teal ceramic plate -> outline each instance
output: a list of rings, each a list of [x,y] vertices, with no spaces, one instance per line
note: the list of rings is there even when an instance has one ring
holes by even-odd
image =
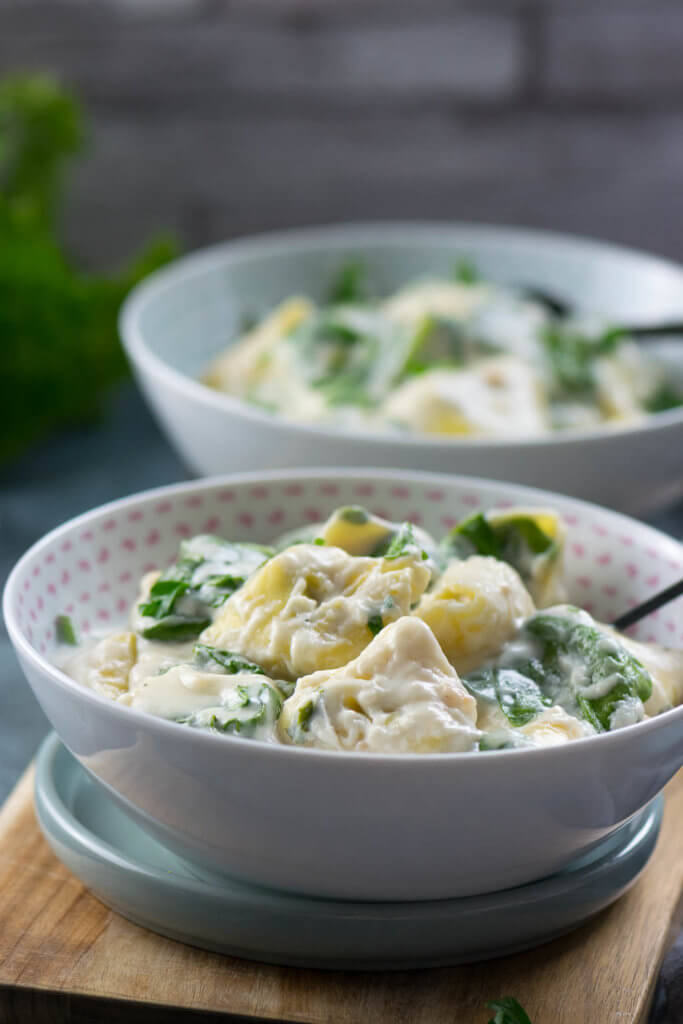
[[[200,871],[155,840],[130,818],[86,772],[53,734],[44,741],[37,758],[35,797],[37,815],[44,834],[57,856],[99,899],[135,923],[188,944],[244,958],[285,965],[340,969],[404,969],[451,965],[500,956],[535,946],[572,930],[618,898],[636,880],[653,851],[661,824],[662,798],[658,798],[606,840],[563,872],[527,885],[482,896],[423,902],[342,902],[301,897],[251,886]]]

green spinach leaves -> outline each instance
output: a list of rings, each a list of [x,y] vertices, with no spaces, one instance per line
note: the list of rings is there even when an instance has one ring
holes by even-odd
[[[140,631],[145,638],[177,642],[195,637],[211,623],[211,609],[222,605],[235,590],[273,554],[273,549],[260,545],[245,543],[235,543],[210,535],[200,535],[181,543],[178,561],[168,568],[152,585],[147,600],[139,604],[139,613],[144,618]]]

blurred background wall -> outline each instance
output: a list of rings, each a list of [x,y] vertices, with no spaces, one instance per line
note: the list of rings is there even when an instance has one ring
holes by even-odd
[[[683,258],[683,4],[678,0],[481,0],[458,4],[444,0],[31,0],[0,0],[0,73],[18,69],[50,70],[73,87],[84,101],[91,128],[90,152],[71,180],[64,228],[74,255],[93,266],[111,266],[154,229],[171,228],[191,247],[249,231],[336,220],[397,217],[456,218],[526,224],[597,235]]]

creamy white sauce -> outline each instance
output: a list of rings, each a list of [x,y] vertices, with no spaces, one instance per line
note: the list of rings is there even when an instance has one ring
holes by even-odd
[[[435,540],[418,528],[402,533],[400,524],[344,508],[311,530],[326,543],[296,543],[266,560],[220,607],[200,606],[213,622],[191,642],[175,643],[149,639],[140,634],[154,618],[140,615],[139,604],[147,601],[158,573],[145,575],[127,627],[86,637],[78,648],[61,646],[54,660],[79,683],[120,704],[183,724],[266,741],[375,752],[431,752],[555,745],[594,734],[601,723],[582,712],[582,703],[606,697],[621,680],[618,673],[590,677],[584,657],[560,651],[539,692],[530,681],[511,683],[534,704],[515,725],[507,718],[511,706],[493,690],[468,691],[468,673],[496,668],[516,668],[543,655],[542,643],[524,625],[535,612],[534,602],[516,570],[503,561],[478,555],[442,564]],[[616,730],[683,702],[683,653],[623,638],[574,605],[556,604],[542,613],[599,630],[598,653],[615,657],[626,649],[652,675],[653,691],[645,705],[636,697],[623,697],[611,711],[608,727]],[[562,543],[565,529],[543,509],[511,509],[498,517],[527,515]],[[214,570],[211,538],[201,539],[207,558],[195,575],[201,586]],[[401,537],[400,552],[386,558],[375,553],[379,544],[389,545]],[[241,554],[258,566],[260,554]],[[533,558],[527,570],[539,570]]]
[[[595,316],[555,321],[543,305],[517,292],[490,283],[424,279],[410,283],[384,301],[319,308],[306,299],[294,298],[284,302],[258,325],[216,358],[202,378],[207,384],[295,420],[314,423],[329,422],[345,430],[408,431],[445,436],[537,437],[559,429],[586,429],[602,424],[616,428],[645,417],[648,402],[668,380],[664,366],[632,341],[622,338],[612,347],[598,345],[608,325]],[[352,331],[344,343],[324,333],[302,343],[302,335],[321,315]],[[449,325],[462,344],[438,343],[431,349],[424,325],[436,322]],[[548,333],[570,339],[567,359],[558,358],[547,342]],[[575,369],[572,336],[580,336],[586,345]],[[330,385],[347,375],[341,395]]]

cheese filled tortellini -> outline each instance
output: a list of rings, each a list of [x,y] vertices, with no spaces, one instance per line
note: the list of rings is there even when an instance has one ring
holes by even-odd
[[[268,545],[201,534],[181,542],[175,563],[143,575],[127,621],[111,632],[79,638],[68,616],[57,616],[58,664],[83,686],[138,713],[154,715],[183,726],[238,739],[336,751],[408,754],[477,752],[555,746],[636,723],[683,703],[683,653],[624,637],[567,600],[562,573],[566,526],[552,509],[527,507],[486,510],[469,515],[438,540],[414,523],[393,521],[355,504],[334,509],[325,521],[293,530]],[[408,319],[410,304],[407,297],[399,315]]]
[[[227,601],[213,624],[203,635],[206,641],[241,653],[253,659],[277,676],[294,679],[320,668],[335,668],[348,662],[363,650],[382,626],[406,614],[419,599],[430,581],[430,572],[419,555],[407,554],[392,558],[353,557],[338,547],[305,543],[294,545],[272,558],[238,591]]]
[[[280,733],[287,742],[333,749],[350,749],[392,753],[423,753],[473,750],[480,735],[476,727],[476,702],[462,684],[429,628],[420,620],[407,616],[387,625],[357,658],[342,667],[329,671],[319,671],[300,679],[293,694],[285,703],[280,720]]]
[[[460,673],[466,673],[497,653],[516,631],[523,620],[534,612],[534,605],[518,574],[510,565],[491,557],[472,556],[462,561],[451,562],[430,591],[422,597],[414,613],[428,625],[441,645],[448,659]]]
[[[341,430],[389,434],[414,433],[439,438],[540,438],[558,431],[633,424],[650,414],[683,404],[683,380],[667,371],[665,354],[643,346],[604,317],[558,313],[557,306],[532,290],[484,280],[467,261],[407,282],[391,295],[372,294],[372,281],[358,262],[342,266],[327,295],[315,301],[295,296],[283,302],[253,328],[217,355],[202,375],[203,383],[286,419],[330,425]]]

